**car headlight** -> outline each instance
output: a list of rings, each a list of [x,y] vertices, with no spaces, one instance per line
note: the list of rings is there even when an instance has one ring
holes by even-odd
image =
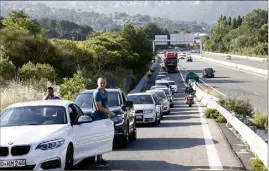
[[[62,139],[57,139],[41,143],[35,148],[37,149],[44,150],[48,150],[57,148],[63,145],[65,141],[65,140],[61,138]]]
[[[152,110],[144,110],[143,113],[152,113],[154,111]]]

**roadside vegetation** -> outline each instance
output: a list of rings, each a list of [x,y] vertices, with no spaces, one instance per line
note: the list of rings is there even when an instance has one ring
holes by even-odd
[[[152,52],[152,47],[151,40],[148,35],[155,34],[151,27],[135,27],[130,24],[126,24],[118,32],[89,32],[85,41],[76,41],[64,39],[52,39],[48,38],[47,31],[32,20],[22,11],[11,11],[7,17],[0,20],[0,76],[1,100],[0,111],[9,105],[18,102],[42,99],[45,95],[47,86],[53,86],[56,90],[56,94],[66,99],[72,100],[79,91],[86,88],[96,88],[96,79],[101,75],[107,77],[107,87],[120,87],[128,92],[135,87],[137,83],[150,68],[154,55]]]
[[[268,11],[260,9],[256,9],[244,16],[245,17],[238,16],[237,18],[233,18],[225,16],[220,16],[214,29],[212,29],[210,36],[204,43],[205,50],[207,51],[223,53],[228,53],[242,55],[246,55],[267,58],[268,54]]]
[[[218,122],[223,123],[227,123],[227,120],[221,115],[217,109],[209,108],[207,108],[204,113],[206,117],[207,118],[214,119]]]
[[[256,154],[255,158],[249,161],[249,165],[252,167],[253,171],[267,171],[268,170],[261,160],[260,160],[258,156]]]

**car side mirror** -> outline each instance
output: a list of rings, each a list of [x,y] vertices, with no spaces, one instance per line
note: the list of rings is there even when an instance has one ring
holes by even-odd
[[[77,119],[79,120],[74,124],[78,125],[79,124],[88,123],[92,122],[92,118],[89,116],[81,116]]]
[[[214,72],[216,72],[215,69]]]
[[[132,107],[133,105],[133,101],[126,101],[126,105],[124,106],[128,107]]]

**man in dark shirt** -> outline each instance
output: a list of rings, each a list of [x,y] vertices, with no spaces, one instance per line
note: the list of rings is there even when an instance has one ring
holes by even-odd
[[[61,100],[61,98],[57,96],[54,95],[54,91],[52,87],[48,87],[47,90],[48,94],[45,98],[44,100]]]
[[[99,77],[97,81],[98,88],[93,92],[93,101],[92,106],[94,118],[97,120],[106,119],[109,117],[112,117],[116,114],[108,110],[108,94],[106,90],[105,91],[106,83],[106,79],[101,77]],[[99,167],[107,167],[109,166],[106,161],[102,158],[102,155],[97,155],[97,159],[96,166]]]

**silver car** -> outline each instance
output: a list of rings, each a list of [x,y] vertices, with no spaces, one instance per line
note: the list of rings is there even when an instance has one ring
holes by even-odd
[[[162,106],[162,110],[163,114],[170,114],[170,101],[164,91],[165,90],[156,89],[152,89],[154,90],[149,90],[146,92],[153,92],[157,95],[158,99],[162,100],[161,101]]]

